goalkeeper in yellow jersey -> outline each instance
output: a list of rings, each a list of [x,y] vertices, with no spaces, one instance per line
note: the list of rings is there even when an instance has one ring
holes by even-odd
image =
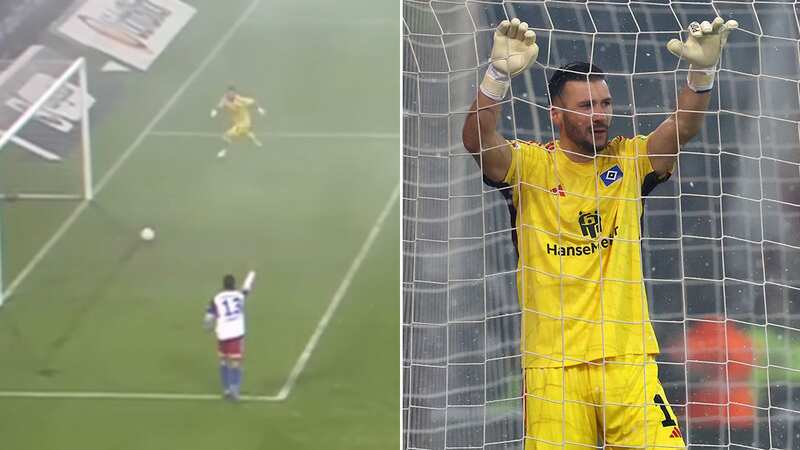
[[[563,66],[549,79],[550,117],[560,136],[549,144],[505,139],[497,130],[498,119],[511,79],[532,65],[538,54],[535,33],[519,20],[503,21],[494,34],[491,62],[463,127],[464,147],[476,157],[486,178],[512,186],[519,254],[517,285],[522,313],[522,338],[525,399],[525,450],[587,449],[603,442],[606,448],[686,448],[677,421],[659,380],[655,356],[660,351],[650,320],[643,280],[640,219],[643,212],[642,197],[671,174],[680,147],[700,132],[714,82],[714,70],[730,31],[738,24],[719,18],[689,25],[686,42],[674,39],[667,43],[668,50],[689,63],[687,84],[677,93],[677,109],[648,135],[608,138],[613,109],[611,93],[600,68],[584,61]]]
[[[219,109],[223,109],[230,114],[231,122],[231,126],[222,136],[226,144],[217,154],[220,159],[227,154],[227,146],[236,140],[245,137],[249,138],[256,146],[261,147],[262,144],[252,131],[251,126],[250,108],[255,108],[260,115],[264,115],[265,111],[253,98],[245,97],[239,94],[234,86],[229,86],[227,90],[216,107],[211,110],[210,116],[213,118],[217,116]]]

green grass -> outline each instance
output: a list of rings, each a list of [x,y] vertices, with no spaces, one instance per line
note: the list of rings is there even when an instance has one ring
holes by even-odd
[[[45,392],[218,393],[214,340],[200,329],[204,307],[227,271],[242,275],[251,267],[258,271],[257,287],[247,307],[248,329],[244,387],[247,394],[275,395],[284,383],[398,181],[399,138],[320,136],[329,133],[398,135],[398,53],[396,4],[362,1],[343,3],[264,0],[159,122],[107,185],[22,283],[0,313],[0,390]],[[29,398],[0,397],[0,448],[13,450],[116,449],[312,449],[396,448],[399,444],[398,297],[399,276],[398,209],[396,203],[288,399],[281,402],[251,402]],[[198,0],[195,19],[148,72],[110,75],[89,73],[98,103],[92,127],[96,177],[101,178],[211,50],[251,1]],[[78,203],[17,201],[2,204],[5,283],[14,279]],[[266,132],[264,148],[236,145],[225,160],[215,159],[220,142],[206,136],[159,134],[171,131],[207,133],[220,131],[225,124],[206,115],[226,85],[232,82],[267,105],[268,117],[256,119],[256,131]],[[142,243],[137,231],[147,224],[157,230],[156,242]],[[100,91],[121,87],[114,97],[104,98]],[[106,58],[98,56],[89,61],[95,67]]]

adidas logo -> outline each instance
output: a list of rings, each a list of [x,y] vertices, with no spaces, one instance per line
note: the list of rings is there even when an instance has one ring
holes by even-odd
[[[678,427],[673,427],[673,429],[670,435],[670,438],[682,438],[682,435]]]

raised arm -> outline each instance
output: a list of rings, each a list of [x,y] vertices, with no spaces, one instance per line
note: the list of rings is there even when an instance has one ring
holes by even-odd
[[[668,50],[677,56],[685,59],[690,63],[687,84],[678,94],[677,103],[677,111],[663,122],[650,136],[648,142],[648,153],[652,166],[659,175],[672,171],[681,145],[689,141],[698,133],[704,122],[704,114],[709,104],[714,81],[714,68],[718,62],[730,31],[738,27],[738,23],[732,19],[726,22],[718,16],[711,22],[705,21],[700,24],[693,22],[688,26],[688,36],[686,42],[674,39],[667,44]]]
[[[471,152],[482,168],[483,173],[491,180],[498,182],[503,181],[511,164],[512,155],[510,146],[497,129],[498,120],[501,110],[499,103],[480,92],[470,108],[470,112],[467,117],[462,132],[462,140],[466,149]]]
[[[526,23],[515,18],[510,21],[506,20],[501,22],[494,34],[491,63],[480,85],[479,92],[465,121],[462,132],[462,140],[465,147],[474,156],[481,166],[483,172],[489,179],[499,182],[504,180],[512,160],[511,147],[497,130],[497,125],[501,107],[498,103],[504,98],[510,85],[511,78],[521,73],[535,62],[539,49],[535,42],[535,34]]]
[[[255,277],[256,273],[251,269],[246,276],[242,286],[241,292],[246,296],[251,292],[254,285]]]

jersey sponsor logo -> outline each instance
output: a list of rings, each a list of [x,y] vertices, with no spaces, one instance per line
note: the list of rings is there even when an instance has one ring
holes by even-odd
[[[610,186],[612,184],[623,177],[623,173],[617,164],[613,166],[605,171],[606,172],[601,173],[599,177],[606,187]]]
[[[599,248],[607,248],[611,245],[612,241],[611,239],[603,238],[598,242],[594,242],[590,244],[575,246],[563,246],[556,244],[547,243],[546,246],[547,253],[556,256],[581,256],[595,254]]]
[[[613,243],[613,239],[618,233],[618,227],[616,225],[608,237],[603,237],[596,242],[582,245],[560,245],[556,243],[546,243],[546,252],[551,255],[556,256],[582,256],[591,255],[597,252],[601,248],[605,249],[610,247]]]
[[[601,217],[597,211],[592,212],[579,212],[578,223],[584,237],[588,237],[595,239],[602,232]]]

